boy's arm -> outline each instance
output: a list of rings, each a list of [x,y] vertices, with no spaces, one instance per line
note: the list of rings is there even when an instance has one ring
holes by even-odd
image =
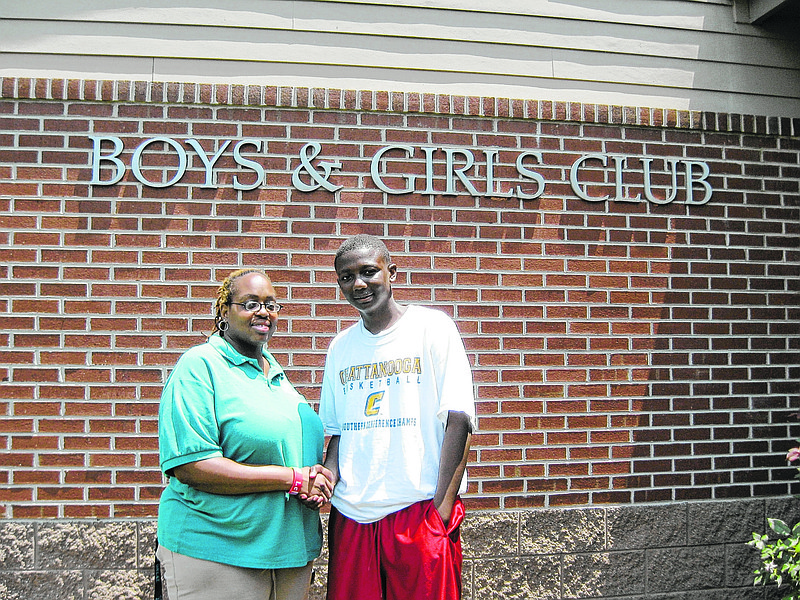
[[[449,411],[443,442],[440,460],[437,487],[434,497],[434,504],[446,525],[449,523],[453,506],[455,502],[468,459],[472,432],[472,428],[469,416],[465,412]],[[328,469],[333,470],[326,459],[325,465]]]
[[[329,470],[332,475],[331,483],[334,487],[339,479],[339,473],[338,450],[340,437],[339,435],[335,435],[330,438],[328,443],[325,460],[323,466]]]

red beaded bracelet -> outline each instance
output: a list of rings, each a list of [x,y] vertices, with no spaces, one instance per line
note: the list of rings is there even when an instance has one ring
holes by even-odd
[[[289,495],[297,495],[301,491],[303,483],[303,476],[301,470],[292,466],[293,474],[293,481],[289,491]]]

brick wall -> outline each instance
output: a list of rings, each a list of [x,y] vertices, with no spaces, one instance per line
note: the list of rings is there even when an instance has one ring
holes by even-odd
[[[202,341],[211,328],[211,306],[218,282],[235,267],[265,267],[287,305],[272,348],[296,385],[315,402],[327,343],[355,314],[337,294],[330,258],[343,237],[362,231],[384,237],[399,267],[398,298],[440,307],[454,316],[467,344],[477,388],[479,425],[471,457],[468,505],[474,509],[516,510],[530,508],[781,496],[789,493],[793,474],[782,456],[791,443],[798,396],[798,200],[800,196],[800,120],[624,107],[414,94],[241,86],[3,79],[0,104],[0,306],[5,324],[0,335],[0,507],[9,519],[155,517],[162,480],[157,467],[157,406],[163,380],[183,350]],[[541,151],[527,166],[545,178],[545,192],[534,200],[470,193],[456,177],[456,194],[385,194],[370,179],[370,159],[379,148],[397,143],[416,148],[413,160],[395,152],[387,163],[387,185],[402,187],[401,172],[425,176],[424,146],[436,147],[433,186],[444,190],[444,148],[472,148],[478,165],[469,177],[486,169],[481,149],[498,149],[495,171],[500,191],[520,181],[513,162],[520,151]],[[186,172],[177,184],[160,189],[139,183],[129,167],[117,185],[93,185],[91,136],[118,136],[125,144],[121,159],[130,166],[136,146],[159,135],[176,140],[190,155]],[[584,154],[629,155],[624,195],[641,201],[586,202],[569,186],[570,166]],[[706,162],[714,195],[706,204],[644,200],[641,157],[653,157],[653,196],[664,199],[671,187],[664,159]],[[249,183],[255,173],[236,165],[229,148],[216,165],[216,186],[204,187],[205,167],[183,140],[196,138],[209,154],[222,140],[258,139],[262,150],[246,154],[265,167],[266,184],[248,192],[233,189],[233,178]],[[303,192],[291,181],[304,145],[320,142],[319,161],[340,161],[328,180],[342,189]],[[152,143],[142,158],[142,174],[149,181],[168,181],[180,168],[174,148]],[[615,194],[613,169],[588,160],[580,174],[591,195]],[[108,160],[99,171],[102,179],[114,175]],[[533,180],[526,179],[523,192],[533,195]]]

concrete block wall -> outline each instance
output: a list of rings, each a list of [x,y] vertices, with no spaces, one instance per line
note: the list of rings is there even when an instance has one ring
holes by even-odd
[[[758,553],[744,544],[755,531],[765,532],[765,516],[796,516],[800,502],[789,499],[717,502],[685,502],[650,505],[476,513],[472,514],[463,534],[466,560],[465,579],[472,600],[624,598],[669,600],[754,599],[774,596],[775,589],[753,588],[751,572],[757,567]]]
[[[116,520],[97,521],[79,520],[72,521],[54,520],[41,521],[27,520],[6,521],[0,523],[0,596],[6,600],[143,600],[153,597],[153,556],[156,535],[154,521]]]
[[[536,509],[516,511],[472,511],[461,530],[464,551],[463,600],[576,600],[580,599],[691,600],[776,600],[780,597],[775,587],[753,587],[751,574],[758,564],[758,552],[745,545],[753,531],[766,532],[766,516],[795,520],[800,512],[800,501],[790,498],[713,502],[694,502],[589,508]],[[153,520],[118,520],[90,521],[38,520],[0,523],[0,594],[6,600],[144,600],[152,597],[155,524]],[[311,600],[324,600],[326,576],[326,554],[317,561]]]

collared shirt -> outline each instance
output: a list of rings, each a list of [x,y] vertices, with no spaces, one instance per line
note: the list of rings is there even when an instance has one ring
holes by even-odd
[[[169,477],[175,467],[208,458],[222,456],[243,464],[299,467],[321,463],[324,438],[321,422],[316,413],[288,381],[283,370],[272,355],[264,349],[263,354],[269,366],[266,377],[256,360],[241,355],[222,337],[215,335],[206,343],[190,349],[181,357],[166,383],[162,394],[159,417],[159,440],[161,469]],[[158,527],[159,543],[171,551],[196,558],[251,568],[284,568],[304,565],[320,554],[321,536],[319,513],[301,505],[297,498],[282,491],[236,495],[217,495],[198,490],[171,478],[161,497]]]

